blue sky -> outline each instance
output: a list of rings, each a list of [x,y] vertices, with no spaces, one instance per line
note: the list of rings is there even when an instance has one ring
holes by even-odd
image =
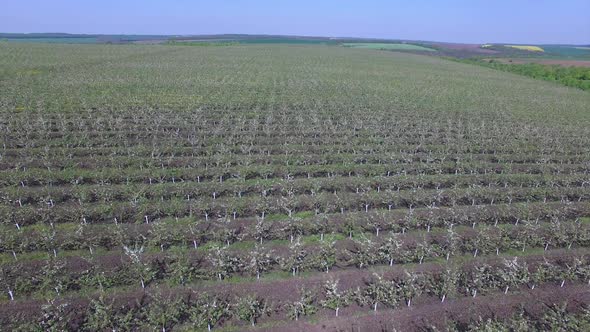
[[[182,0],[3,0],[0,10],[0,32],[50,32],[128,34],[206,34],[229,33],[367,37],[480,43],[489,42],[528,43],[571,43],[590,44],[590,0],[411,0],[405,1],[367,0],[363,1],[341,0],[300,0],[296,1],[266,0],[220,0],[214,1]]]

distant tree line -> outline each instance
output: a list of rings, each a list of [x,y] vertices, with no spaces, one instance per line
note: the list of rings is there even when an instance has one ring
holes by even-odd
[[[472,58],[470,59],[452,59],[460,62],[479,65],[508,72],[514,73],[540,79],[557,82],[564,85],[581,89],[586,91],[590,90],[590,68],[586,67],[580,67],[576,66],[568,67],[557,65],[545,65],[536,63],[518,64],[506,64],[493,59],[487,60]]]

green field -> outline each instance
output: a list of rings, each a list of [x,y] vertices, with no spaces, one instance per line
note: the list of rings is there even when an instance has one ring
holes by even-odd
[[[53,38],[3,38],[5,39],[0,38],[0,41],[14,42],[21,43],[39,43],[60,44],[95,44],[99,42],[98,38],[92,37],[65,37],[63,38],[57,37]]]
[[[541,47],[545,50],[546,56],[549,58],[567,59],[576,60],[590,60],[590,48],[586,47],[565,46],[555,45],[542,45]]]
[[[200,47],[10,44],[0,45],[0,70],[2,74],[0,104],[4,112],[26,111],[63,112],[96,109],[125,110],[136,107],[144,107],[177,110],[214,109],[255,110],[317,110],[346,113],[364,109],[374,112],[448,112],[465,114],[498,112],[537,119],[556,118],[561,121],[587,120],[590,116],[586,110],[589,98],[585,93],[496,71],[430,57],[387,53],[368,53],[363,49],[316,46],[236,46],[205,48]]]
[[[534,330],[559,330],[561,320],[538,320],[542,313],[590,324],[583,312],[590,276],[590,93],[551,82],[433,56],[321,45],[249,44],[197,47],[169,45],[80,45],[0,42],[0,327],[12,331],[185,331],[265,329],[287,331],[387,330],[410,331],[442,330],[458,316],[474,327],[508,324],[512,318]],[[566,313],[553,304],[570,303]]]
[[[417,45],[410,44],[396,43],[345,43],[341,45],[346,47],[366,49],[389,50],[412,51],[422,51],[433,52],[437,50],[425,47]]]

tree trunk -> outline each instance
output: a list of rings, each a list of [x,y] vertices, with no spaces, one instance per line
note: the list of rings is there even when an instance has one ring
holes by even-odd
[[[141,280],[141,286],[143,290],[145,288],[145,284],[143,278]]]
[[[335,316],[338,317],[339,310],[338,306],[335,310]]]
[[[394,262],[393,258],[390,258],[389,266],[393,266],[393,260]]]
[[[441,303],[445,303],[444,302],[446,298],[446,294],[443,294],[441,301]]]
[[[11,301],[15,301],[14,300],[13,292],[9,289],[8,288],[8,293]]]
[[[508,294],[507,293],[509,289],[509,286],[506,286],[504,293],[504,294]]]

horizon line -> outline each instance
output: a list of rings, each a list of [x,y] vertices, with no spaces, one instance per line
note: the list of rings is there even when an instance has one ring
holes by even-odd
[[[399,41],[423,42],[474,45],[477,44],[501,44],[505,45],[526,44],[526,42],[518,43],[494,42],[487,41],[485,42],[466,42],[448,41],[432,40],[410,39],[383,37],[365,37],[343,36],[331,36],[309,35],[281,34],[255,33],[256,34],[244,33],[212,33],[190,34],[160,34],[138,33],[81,33],[59,32],[0,32],[0,35],[24,35],[47,34],[78,36],[146,36],[169,37],[187,37],[210,36],[254,36],[277,37],[296,37],[313,38],[336,39],[353,39],[376,40]],[[573,44],[567,43],[555,43],[551,42],[545,43],[527,43],[534,45],[561,45],[584,46],[590,45],[590,41],[586,43],[577,43]]]

